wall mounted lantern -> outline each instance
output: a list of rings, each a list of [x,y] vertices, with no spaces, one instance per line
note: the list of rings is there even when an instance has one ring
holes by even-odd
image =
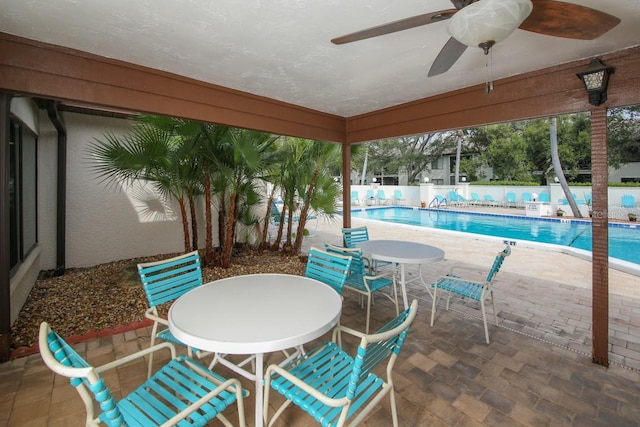
[[[606,66],[596,58],[593,58],[585,70],[576,74],[583,82],[589,98],[589,103],[595,106],[598,106],[607,100],[607,88],[609,75],[614,72],[614,68]]]

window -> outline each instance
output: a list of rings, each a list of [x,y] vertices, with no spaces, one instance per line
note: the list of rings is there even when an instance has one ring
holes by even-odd
[[[443,169],[443,159],[441,158],[439,158],[431,162],[431,169],[434,170],[439,170]]]
[[[10,121],[9,186],[10,238],[10,266],[12,273],[37,244],[37,138],[29,129],[20,122],[12,117]]]

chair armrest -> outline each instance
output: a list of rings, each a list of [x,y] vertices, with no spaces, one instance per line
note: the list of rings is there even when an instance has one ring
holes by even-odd
[[[149,319],[159,323],[166,326],[169,324],[167,319],[160,316],[156,314],[156,310],[155,307],[151,307],[145,311],[145,317]]]
[[[171,357],[172,359],[176,357],[176,351],[175,347],[172,343],[168,342],[164,342],[142,350],[124,357],[105,364],[94,368],[99,373],[104,372],[143,357],[149,354],[160,350],[167,349],[171,352]]]
[[[392,279],[395,283],[395,276],[394,271],[388,271],[375,275],[368,274],[364,276],[363,276],[365,280],[375,280],[381,278],[387,278]]]
[[[265,377],[267,381],[269,381],[274,372],[283,377],[310,395],[324,404],[333,407],[340,407],[345,405],[349,402],[346,397],[338,399],[330,398],[313,388],[284,369],[277,365],[273,364],[266,369]]]
[[[466,281],[479,281],[484,282],[487,276],[487,272],[483,270],[478,270],[477,268],[461,266],[453,266],[447,274],[450,275],[455,275],[460,277],[463,279],[468,278],[470,279]]]
[[[439,281],[442,280],[452,280],[456,281],[465,282],[478,285],[479,286],[488,286],[488,284],[483,280],[471,280],[467,278],[464,277],[446,276],[447,275],[438,277],[434,283],[435,287]]]
[[[367,335],[366,334],[342,325],[338,325],[333,329],[332,340],[334,342],[339,344],[340,346],[341,340],[342,339],[338,338],[338,334],[340,334],[344,332],[350,335],[360,338],[361,338]]]

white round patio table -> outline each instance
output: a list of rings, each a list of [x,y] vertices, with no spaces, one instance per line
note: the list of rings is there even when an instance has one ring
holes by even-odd
[[[272,352],[299,347],[319,337],[333,328],[337,324],[341,314],[342,298],[333,288],[319,281],[301,276],[281,274],[254,274],[227,278],[208,283],[190,291],[176,300],[168,312],[169,329],[176,338],[195,348],[215,352],[217,361],[255,382],[255,426],[262,426],[264,353]],[[233,354],[256,355],[255,375],[225,359],[219,354]]]
[[[405,266],[408,264],[420,264],[439,261],[444,258],[444,251],[439,248],[421,243],[409,241],[397,240],[386,240],[377,239],[360,242],[355,246],[361,248],[364,256],[377,260],[391,262],[399,265],[400,273],[400,282],[402,293],[403,301],[405,309],[409,308],[406,287],[407,282],[406,279]],[[432,295],[430,289],[424,281],[420,269],[419,276],[413,280],[420,279],[430,295]]]

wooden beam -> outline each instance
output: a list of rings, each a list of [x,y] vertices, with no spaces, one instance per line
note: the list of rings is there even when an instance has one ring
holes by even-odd
[[[69,101],[87,105],[171,116],[305,138],[336,142],[342,142],[346,140],[344,118],[306,108],[161,71],[70,49],[0,33],[0,90],[56,100]]]

